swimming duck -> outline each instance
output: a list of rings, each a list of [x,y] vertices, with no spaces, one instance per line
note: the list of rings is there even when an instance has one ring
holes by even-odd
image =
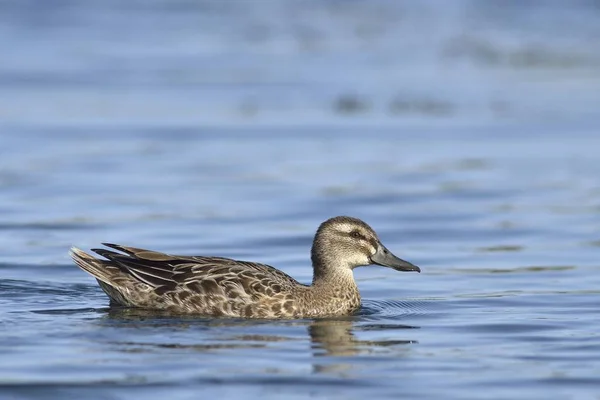
[[[303,285],[283,272],[268,265],[219,257],[199,256],[175,256],[149,250],[107,243],[103,245],[116,250],[91,249],[105,259],[96,258],[75,247],[71,249],[70,255],[78,266],[96,278],[100,286],[109,297],[111,305],[160,310],[175,313],[196,314],[204,316],[254,318],[305,318],[350,315],[361,306],[361,299],[353,274],[354,267],[376,264],[400,271],[413,271],[420,272],[420,268],[395,256],[382,244],[374,230],[364,222],[356,218],[339,216],[327,220],[320,225],[314,238],[311,254],[313,269],[312,285]]]

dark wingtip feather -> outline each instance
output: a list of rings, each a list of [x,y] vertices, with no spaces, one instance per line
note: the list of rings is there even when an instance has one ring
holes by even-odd
[[[100,243],[104,246],[115,249],[121,251],[125,251],[123,247],[123,246],[117,244],[109,243],[103,242],[105,243]]]
[[[125,246],[120,245],[111,243],[103,243],[101,244],[105,246],[122,252],[128,254],[126,255],[135,256],[135,252],[133,248],[129,248]],[[115,255],[117,253],[111,252]]]
[[[130,256],[136,257],[140,253],[146,252],[151,253],[157,253],[152,251],[140,248],[133,247],[120,245],[111,243],[102,243],[104,246],[109,247],[124,253]]]
[[[110,250],[98,248],[94,248],[90,250],[106,259],[113,260],[118,257],[126,257],[125,255]]]

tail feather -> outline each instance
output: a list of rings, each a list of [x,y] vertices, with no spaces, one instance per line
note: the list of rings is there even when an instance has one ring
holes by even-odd
[[[73,260],[80,268],[93,276],[100,281],[112,286],[114,285],[115,268],[111,266],[106,262],[98,259],[75,247],[72,247],[69,253]]]
[[[132,306],[136,306],[135,302],[123,293],[128,293],[128,287],[134,278],[120,270],[117,265],[113,264],[109,261],[98,259],[73,246],[70,251],[70,254],[75,263],[83,270],[95,277],[103,291],[109,296],[111,305]]]

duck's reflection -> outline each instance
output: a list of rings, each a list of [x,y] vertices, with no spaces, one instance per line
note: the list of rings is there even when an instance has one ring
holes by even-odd
[[[311,339],[314,359],[312,370],[316,373],[337,374],[346,375],[352,372],[357,366],[357,361],[351,357],[380,351],[382,348],[417,343],[413,340],[360,340],[355,336],[354,331],[361,330],[371,330],[375,329],[384,330],[390,329],[384,325],[362,325],[350,320],[318,320],[313,322],[307,327]],[[416,328],[410,326],[394,325],[392,329]]]
[[[314,354],[316,357],[325,355],[336,356],[351,356],[366,352],[370,352],[378,348],[417,343],[413,340],[383,340],[377,341],[357,339],[354,333],[355,330],[363,331],[370,330],[411,329],[416,327],[404,325],[359,325],[351,320],[315,320],[308,326],[308,330],[313,346]]]
[[[265,348],[275,342],[303,341],[297,335],[297,330],[291,335],[282,334],[287,328],[305,326],[308,332],[313,356],[313,372],[318,373],[347,373],[357,364],[353,357],[382,351],[417,342],[409,339],[366,340],[357,338],[355,332],[365,332],[366,336],[375,331],[387,332],[386,337],[392,333],[395,338],[402,330],[418,328],[413,326],[394,324],[370,324],[360,319],[360,316],[341,319],[295,320],[253,320],[200,318],[176,316],[138,309],[110,308],[106,316],[111,324],[117,323],[129,327],[159,327],[177,331],[200,327],[207,335],[198,343],[153,343],[121,340],[113,343],[122,346],[122,351],[154,351],[151,349],[187,349],[202,352],[214,350]],[[249,327],[266,328],[275,334],[240,333],[240,327]],[[218,330],[218,338],[212,334],[211,330],[218,327],[232,328],[229,334],[223,335],[223,330]]]

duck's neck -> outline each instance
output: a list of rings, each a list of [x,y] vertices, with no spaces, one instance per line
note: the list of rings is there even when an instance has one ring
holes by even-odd
[[[341,315],[345,315],[357,309],[361,304],[360,294],[354,278],[352,269],[347,266],[327,264],[328,265],[313,264],[314,272],[312,284],[310,290],[310,297],[312,297],[312,304],[317,306],[322,314]]]
[[[310,310],[306,310],[308,315],[313,312],[322,315],[342,315],[350,313],[360,307],[360,295],[356,284],[354,278],[351,266],[347,264],[340,255],[324,250],[333,248],[327,241],[327,237],[317,232],[311,251],[311,258],[313,266],[313,279],[311,287],[307,290],[306,295],[311,299],[306,303],[311,305]]]
[[[341,285],[350,281],[354,282],[351,268],[338,255],[326,250],[326,249],[334,247],[328,242],[327,238],[318,233],[315,237],[311,251],[311,258],[313,269],[313,286],[318,286],[327,283],[335,285],[338,281]]]
[[[313,260],[313,275],[312,286],[315,287],[324,285],[333,286],[355,286],[355,283],[352,270],[349,266],[343,265],[338,265],[315,263]]]

